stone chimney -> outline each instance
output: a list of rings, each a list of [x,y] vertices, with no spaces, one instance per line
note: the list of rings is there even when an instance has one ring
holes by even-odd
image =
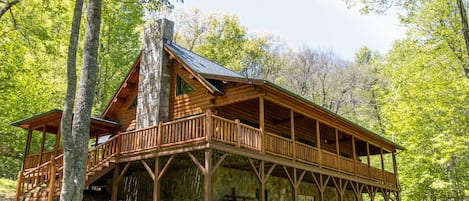
[[[136,124],[137,129],[149,127],[168,120],[170,83],[170,68],[169,55],[163,50],[163,40],[173,40],[173,29],[174,23],[166,19],[161,19],[153,23],[145,26],[143,34],[143,47],[140,64],[137,101]]]

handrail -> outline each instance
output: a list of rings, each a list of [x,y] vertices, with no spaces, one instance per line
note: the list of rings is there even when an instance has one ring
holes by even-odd
[[[49,161],[50,160],[50,156],[57,156],[63,153],[63,148],[59,148],[47,151],[40,153],[36,153],[27,155],[25,160],[24,169],[28,169],[37,167]],[[42,159],[41,160],[41,161],[38,160]],[[42,154],[42,158],[41,156]]]

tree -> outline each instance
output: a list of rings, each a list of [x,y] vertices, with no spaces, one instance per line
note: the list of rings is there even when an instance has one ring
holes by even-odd
[[[98,64],[97,60],[98,54],[99,38],[101,18],[101,0],[89,0],[87,7],[87,16],[85,32],[83,57],[82,72],[77,99],[77,105],[73,117],[71,133],[65,133],[62,139],[64,146],[64,170],[63,168],[64,180],[60,200],[64,201],[83,200],[83,181],[86,171],[86,159],[88,147],[91,114],[93,99],[95,92],[96,80],[98,69]],[[66,107],[69,107],[73,101],[68,98],[73,98],[71,94],[67,94]],[[68,89],[73,88],[74,81],[70,80]],[[65,117],[62,123],[67,124],[66,120],[70,119],[71,114],[69,114],[68,119]],[[72,31],[71,41],[76,39],[73,35],[77,33]],[[77,78],[70,73],[68,79]],[[76,42],[71,42],[71,46],[76,46]],[[73,19],[75,24],[78,20],[78,13],[77,18]],[[75,61],[69,61],[72,63]]]
[[[74,150],[76,141],[73,135],[72,130],[73,107],[74,105],[76,90],[76,64],[77,58],[76,58],[79,36],[83,5],[83,0],[76,0],[74,9],[68,50],[67,67],[67,85],[64,108],[61,119],[60,133],[62,133],[65,154],[64,157],[64,184],[61,193],[61,200],[70,200],[78,197],[74,191],[74,175],[73,165]]]
[[[359,5],[364,13],[374,12],[379,13],[385,13],[390,7],[395,7],[406,13],[401,13],[401,22],[406,25],[421,39],[431,41],[437,40],[451,47],[451,51],[456,55],[461,62],[460,67],[465,77],[469,79],[469,27],[466,9],[467,2],[463,0],[437,0],[433,1],[417,0],[400,0],[396,1],[390,0],[345,0],[349,6]]]
[[[467,174],[469,167],[469,105],[469,81],[464,76],[460,76],[460,71],[452,68],[461,64],[461,60],[454,55],[451,49],[431,46],[416,40],[405,39],[396,44],[386,58],[386,64],[382,72],[384,76],[389,77],[387,87],[383,91],[381,102],[386,103],[382,106],[383,114],[387,135],[394,135],[397,143],[401,144],[409,149],[398,155],[400,167],[400,180],[402,187],[403,200],[468,200],[469,178]]]

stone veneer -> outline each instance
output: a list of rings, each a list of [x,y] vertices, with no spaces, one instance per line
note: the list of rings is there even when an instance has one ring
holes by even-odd
[[[156,23],[147,25],[144,29],[143,40],[142,44],[143,48],[141,58],[139,74],[138,95],[137,100],[136,125],[137,129],[145,128],[156,125],[160,122],[167,121],[169,112],[170,73],[169,56],[164,50],[163,45],[163,40],[173,40],[173,29],[174,23],[166,19],[161,19],[156,21]]]
[[[191,168],[171,170],[167,172],[162,181],[162,189],[161,201],[203,201],[203,176],[196,167]],[[236,196],[241,196],[253,198],[252,200],[256,200],[256,191],[259,187],[258,180],[252,171],[246,171],[229,168],[220,167],[212,176],[212,181],[213,185],[212,194],[213,201],[223,201],[224,195],[231,195],[234,187]],[[292,193],[291,186],[288,179],[279,177],[270,176],[266,184],[266,188],[268,201],[288,201],[292,200]],[[318,190],[314,183],[302,182],[298,194],[300,195],[312,197],[317,201],[319,197]],[[332,187],[326,187],[324,200],[329,201],[334,201],[338,200],[337,191]],[[343,201],[355,201],[353,192],[347,190]]]

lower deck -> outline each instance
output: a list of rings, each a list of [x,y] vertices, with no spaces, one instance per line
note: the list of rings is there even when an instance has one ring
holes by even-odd
[[[129,169],[137,163],[146,170],[154,184],[153,192],[156,201],[161,194],[159,188],[161,180],[173,161],[183,161],[182,164],[189,164],[199,170],[204,179],[200,182],[203,187],[205,200],[212,200],[212,192],[217,191],[218,187],[212,185],[212,177],[220,167],[236,170],[247,171],[254,175],[258,182],[258,191],[265,191],[270,178],[281,178],[290,183],[292,200],[298,200],[300,188],[303,184],[310,184],[316,187],[319,200],[324,200],[325,189],[332,188],[336,190],[339,200],[343,200],[346,192],[351,192],[357,201],[362,199],[362,194],[367,194],[372,201],[377,194],[381,194],[385,200],[390,200],[392,195],[399,200],[396,174],[384,169],[384,165],[380,169],[359,161],[306,144],[277,135],[263,131],[257,128],[243,124],[238,120],[230,120],[208,113],[160,124],[156,126],[124,133],[120,133],[88,151],[87,174],[85,181],[86,185],[91,186],[103,176],[113,174],[112,182],[113,186],[112,200],[117,200],[117,195],[119,183]],[[62,170],[62,155],[60,149],[47,152],[50,159],[45,161],[42,153],[39,157],[32,155],[26,158],[28,168],[20,172],[19,176],[17,197],[24,196],[42,186],[51,189],[60,189]]]

